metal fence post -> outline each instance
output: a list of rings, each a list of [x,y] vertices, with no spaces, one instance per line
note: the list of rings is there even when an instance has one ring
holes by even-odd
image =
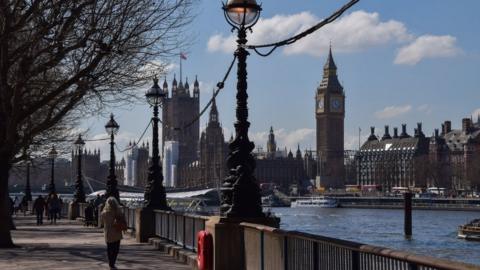
[[[177,214],[175,213],[173,214],[175,222],[174,225],[175,230],[173,231],[175,232],[174,241],[177,245],[178,243],[178,231],[177,229],[178,225]]]
[[[169,213],[166,214],[167,220],[167,231],[166,229],[167,233],[167,240],[170,240],[170,220]]]
[[[410,263],[412,262],[408,263],[408,269],[411,270],[417,270],[419,269],[417,264],[415,263]]]
[[[319,253],[318,255],[319,246],[318,242],[313,242],[313,254],[312,259],[313,257],[313,269],[318,270],[319,268]]]
[[[284,249],[284,270],[288,270],[288,237],[286,236],[284,236],[283,251]]]
[[[264,254],[264,231],[261,231],[260,234],[260,269],[263,270],[264,270],[265,261]]]
[[[356,250],[352,250],[352,256],[351,260],[352,266],[352,270],[360,270],[360,252]]]
[[[186,217],[187,216],[183,215],[183,237],[182,242],[183,242],[182,244],[183,248],[186,248]]]

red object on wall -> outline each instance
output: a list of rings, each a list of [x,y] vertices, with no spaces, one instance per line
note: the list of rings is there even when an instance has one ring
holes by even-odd
[[[213,238],[211,234],[209,232],[205,231],[199,231],[197,235],[197,265],[199,270],[212,270],[213,268]]]

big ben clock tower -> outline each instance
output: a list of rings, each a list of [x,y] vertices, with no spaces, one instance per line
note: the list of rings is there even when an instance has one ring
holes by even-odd
[[[324,188],[336,188],[343,187],[344,183],[344,129],[345,107],[345,96],[343,88],[338,80],[337,74],[337,70],[330,47],[328,58],[324,67],[323,78],[317,89],[315,98],[316,102],[315,112],[316,116],[317,161],[318,159],[317,178],[317,184]]]

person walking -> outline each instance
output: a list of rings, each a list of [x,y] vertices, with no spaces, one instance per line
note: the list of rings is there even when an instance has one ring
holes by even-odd
[[[20,208],[21,200],[16,196],[15,195],[14,204],[14,213],[16,217],[18,211]]]
[[[126,229],[125,217],[119,203],[115,197],[109,197],[106,202],[101,215],[101,222],[103,225],[104,235],[107,246],[107,253],[109,264],[110,270],[116,269],[115,264],[119,251],[120,246],[120,242],[122,238],[122,231]]]
[[[59,196],[58,195],[59,208],[57,212],[58,212],[58,219],[61,219],[62,218],[62,214],[63,204],[64,203],[62,198]]]
[[[37,221],[37,225],[42,225],[43,223],[43,215],[46,203],[44,199],[40,194],[37,199],[34,201],[33,208],[34,213],[35,211]]]
[[[9,197],[9,205],[10,203],[9,207],[10,205],[9,211],[10,209],[10,216],[13,216],[14,214],[14,206],[15,204],[14,199],[13,201],[11,197]]]
[[[22,199],[20,206],[21,211],[23,212],[24,216],[26,216],[26,213],[28,209],[28,201],[26,196],[25,195]]]
[[[50,219],[50,224],[56,224],[57,217],[60,210],[60,202],[58,198],[57,194],[50,194],[51,198],[49,199],[48,206],[49,213]]]

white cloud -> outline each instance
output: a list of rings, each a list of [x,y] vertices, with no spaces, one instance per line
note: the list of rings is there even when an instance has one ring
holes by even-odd
[[[344,136],[344,149],[347,150],[357,150],[359,147],[359,138],[358,134],[347,134],[347,132]],[[360,143],[363,144],[367,139],[369,135],[369,133],[362,130],[360,139]]]
[[[427,104],[423,104],[419,106],[418,105],[417,110],[426,114],[429,115],[433,112],[433,109],[431,105]]]
[[[284,48],[283,53],[287,55],[306,54],[317,57],[325,55],[331,41],[336,52],[354,52],[364,50],[376,46],[388,44],[400,44],[411,43],[400,48],[394,60],[394,64],[415,65],[424,59],[435,58],[453,57],[463,52],[457,47],[456,38],[449,35],[437,36],[428,34],[416,37],[410,33],[404,23],[394,20],[381,21],[379,13],[360,10],[351,13],[343,17],[295,43]],[[249,44],[264,44],[282,40],[292,36],[312,26],[321,19],[309,12],[303,12],[291,15],[276,15],[270,18],[260,19],[254,29],[253,33],[248,36]],[[219,34],[214,34],[208,41],[207,48],[209,52],[217,52],[232,53],[236,47],[236,37],[232,34],[226,36]]]
[[[290,131],[282,128],[283,129],[274,130],[277,147],[283,150],[285,147],[289,150],[295,151],[297,148],[299,144],[302,150],[308,148],[315,148],[315,130],[308,128],[303,128],[295,130]],[[250,140],[254,141],[257,148],[260,147],[266,150],[266,144],[268,139],[269,131],[261,131],[263,132],[249,133]]]
[[[219,51],[229,53],[234,51],[236,46],[235,40],[234,36],[231,35],[227,37],[222,36],[224,35],[217,34],[215,35],[210,37],[207,44],[207,50],[210,52],[214,52]]]
[[[389,106],[379,111],[375,112],[375,117],[379,119],[385,119],[397,117],[401,115],[405,114],[411,111],[413,106],[409,105],[405,105],[403,106]]]
[[[326,26],[322,29],[294,44],[287,47],[284,51],[285,54],[307,54],[315,56],[319,56],[324,55],[331,40],[337,52],[351,52],[365,49],[374,46],[386,44],[392,42],[404,42],[413,38],[408,33],[406,28],[403,23],[393,20],[385,21],[381,21],[378,13],[369,13],[365,11],[355,11]],[[312,26],[321,19],[318,18],[309,12],[301,12],[301,13],[290,15],[277,15],[271,18],[265,19],[260,19],[253,32],[248,38],[250,44],[258,44],[272,42],[284,39],[300,32]],[[208,51],[213,52],[218,51],[230,53],[234,51],[235,47],[235,38],[233,35],[225,36],[217,34],[211,37],[208,42]]]
[[[407,41],[413,38],[408,33],[404,24],[395,20],[381,21],[378,13],[370,13],[363,11],[357,11],[341,18],[337,21],[316,32],[310,36],[286,48],[285,53],[290,54],[300,54],[304,53],[315,56],[322,56],[328,47],[331,40],[336,52],[353,52],[366,49],[375,46],[387,44],[392,42],[395,43]]]
[[[199,81],[199,85],[200,91],[201,94],[206,95],[207,98],[211,98],[213,90],[217,89],[216,88],[216,84],[212,81],[204,82],[206,81]]]
[[[405,46],[400,49],[394,61],[395,64],[411,65],[415,65],[424,59],[433,58],[443,58],[456,56],[463,51],[457,47],[456,42],[457,41],[455,37],[448,35],[440,36],[428,35],[424,35],[419,37],[410,44]]]

